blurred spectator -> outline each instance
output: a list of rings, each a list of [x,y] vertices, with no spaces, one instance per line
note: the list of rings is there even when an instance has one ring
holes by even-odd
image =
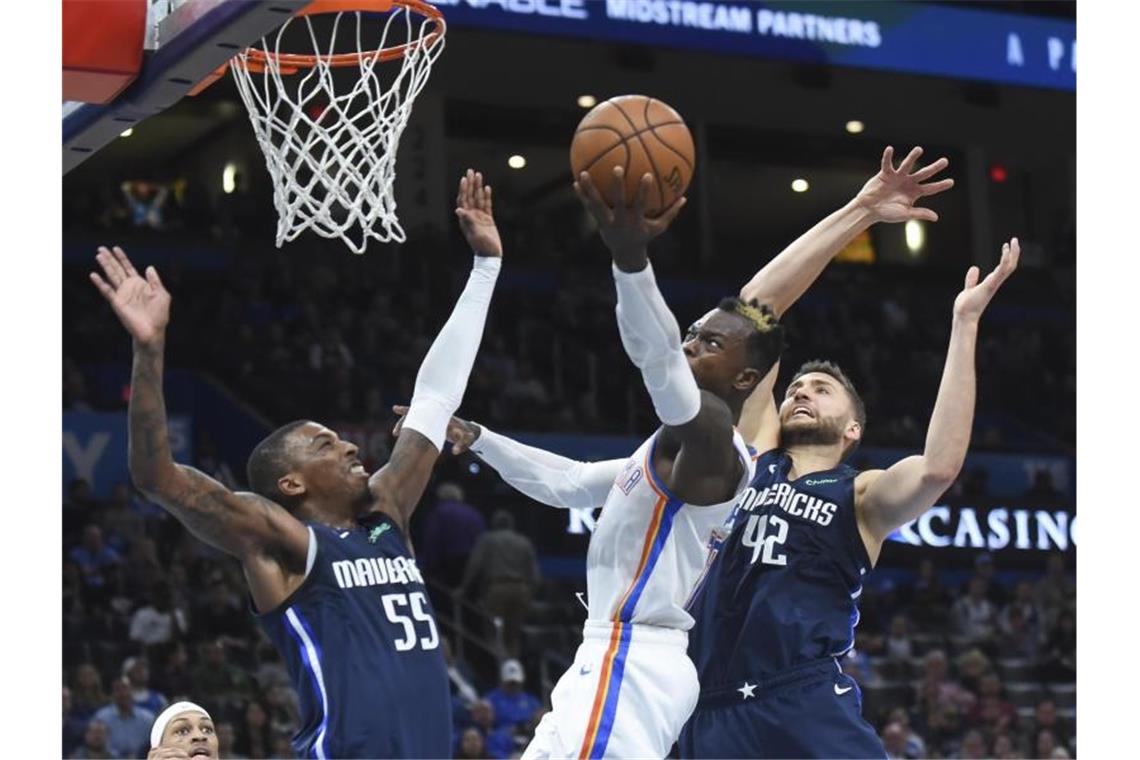
[[[514,529],[514,519],[508,511],[498,510],[492,518],[491,530],[479,536],[456,594],[465,595],[469,588],[488,615],[503,619],[505,648],[510,655],[517,656],[519,652],[521,626],[529,611],[531,602],[540,579],[535,548],[531,540]]]
[[[914,655],[908,620],[904,615],[899,614],[892,617],[890,630],[885,643],[886,655],[889,659],[899,661],[909,661]]]
[[[83,741],[88,720],[76,717],[72,709],[71,690],[65,685],[62,689],[63,709],[62,747],[64,757],[70,756],[73,751],[78,748]]]
[[[980,731],[974,730],[970,730],[965,734],[956,757],[965,760],[982,760],[987,757],[987,753],[984,739]]]
[[[985,579],[975,574],[969,581],[967,594],[957,599],[952,606],[951,611],[956,630],[970,645],[987,645],[992,642],[996,618],[996,609],[986,596],[987,586]]]
[[[240,644],[244,646],[251,633],[250,626],[251,616],[242,607],[239,597],[230,590],[221,572],[216,572],[208,578],[208,587],[199,604],[192,612],[192,629],[195,637],[201,639],[223,639],[228,644]]]
[[[1042,675],[1044,680],[1058,682],[1070,682],[1076,679],[1076,620],[1073,612],[1067,610],[1061,612],[1057,622],[1051,631],[1044,647],[1044,655],[1042,665]]]
[[[107,703],[108,697],[103,688],[102,679],[98,671],[93,664],[80,664],[76,670],[71,696],[72,712],[77,719],[86,720],[92,717],[97,710]]]
[[[170,587],[165,585],[158,585],[151,591],[149,602],[134,613],[130,622],[129,639],[149,647],[170,643],[177,637],[185,634],[188,628],[185,616],[180,609],[172,608]]]
[[[974,703],[974,696],[959,683],[948,677],[948,661],[944,651],[937,649],[929,652],[923,657],[923,676],[916,688],[916,706],[923,711],[933,711],[947,704],[955,708],[968,709]]]
[[[906,731],[899,723],[891,722],[884,727],[881,734],[881,738],[889,760],[901,760],[905,758],[911,758],[916,756],[908,754],[906,743]]]
[[[71,758],[85,760],[99,758],[109,758],[113,760],[122,757],[112,750],[108,743],[108,736],[107,727],[101,722],[97,720],[91,720],[88,724],[84,734],[83,744],[70,755]]]
[[[997,760],[1013,760],[1024,757],[1017,749],[1016,745],[1012,736],[1008,733],[1000,733],[994,738],[992,752],[993,757]]]
[[[291,734],[283,732],[272,733],[272,739],[271,743],[272,751],[271,757],[277,760],[296,758],[291,742]]]
[[[80,569],[85,583],[89,587],[103,588],[107,581],[107,570],[122,563],[122,557],[112,548],[105,544],[102,530],[96,524],[88,524],[83,531],[82,544],[72,549],[68,556]]]
[[[1072,601],[1075,597],[1075,585],[1066,573],[1065,558],[1062,554],[1051,554],[1047,559],[1045,576],[1037,583],[1037,599],[1045,615],[1045,624],[1047,628],[1051,628],[1059,616],[1061,611],[1071,605]]]
[[[981,692],[982,681],[984,677],[992,671],[992,663],[979,648],[972,648],[962,653],[957,659],[956,666],[959,679],[963,686],[975,695]]]
[[[1037,502],[1036,506],[1052,506],[1064,500],[1064,495],[1055,488],[1051,471],[1047,468],[1038,468],[1034,474],[1032,486],[1024,494],[1024,498]]]
[[[112,702],[95,713],[94,720],[106,726],[107,743],[116,756],[125,758],[138,757],[149,744],[150,730],[156,717],[153,712],[141,708],[135,705],[130,682],[127,678],[121,677],[114,680]]]
[[[1050,758],[1057,747],[1056,735],[1051,731],[1047,729],[1041,729],[1035,733],[1035,752],[1033,756],[1037,758]]]
[[[495,728],[496,718],[494,709],[490,703],[485,700],[479,700],[471,706],[469,713],[469,723],[480,732],[484,740],[487,756],[498,760],[502,760],[510,756],[514,749],[514,741],[510,731],[504,728]],[[465,728],[460,728],[460,738]]]
[[[910,717],[905,707],[897,707],[891,711],[888,719],[890,723],[895,723],[903,727],[905,735],[905,756],[911,758],[923,758],[927,756],[926,744],[922,738],[910,725]]]
[[[157,716],[166,706],[168,702],[164,695],[150,688],[150,673],[149,664],[146,658],[142,656],[131,657],[124,661],[122,668],[122,674],[128,679],[132,692],[132,698],[136,706],[152,713]]]
[[[974,561],[975,573],[985,581],[986,596],[995,607],[995,611],[1006,603],[1008,595],[1001,583],[996,578],[996,565],[993,555],[987,552],[983,552],[976,557]]]
[[[137,228],[145,228],[159,230],[165,226],[163,212],[169,193],[168,189],[164,186],[140,181],[122,183],[121,188],[127,207],[131,224]]]
[[[1035,600],[1033,586],[1027,580],[1017,584],[1014,598],[999,613],[997,623],[1000,636],[1000,651],[1006,656],[1031,658],[1036,656],[1042,638],[1042,615]]]
[[[487,757],[487,749],[483,734],[478,728],[472,726],[461,731],[459,745],[454,757],[462,759],[481,760]]]
[[[240,753],[250,758],[258,760],[271,756],[273,738],[270,731],[268,714],[263,706],[257,701],[250,701],[246,706],[238,727],[236,746]]]
[[[486,530],[486,523],[479,511],[466,502],[463,489],[455,483],[446,482],[440,484],[436,490],[437,505],[427,514],[424,523],[419,555],[424,570],[450,588],[458,586],[463,576],[464,569],[478,539]]]
[[[99,522],[106,535],[107,543],[121,555],[126,554],[133,543],[139,540],[144,535],[144,523],[142,518],[132,507],[132,494],[130,486],[125,483],[117,483],[112,490],[111,498],[104,509],[99,512]]]
[[[995,673],[989,673],[982,677],[978,699],[969,715],[969,724],[985,731],[988,736],[1014,728],[1017,717],[1016,707],[1004,699],[1001,681]]]
[[[1039,702],[1035,708],[1034,718],[1029,729],[1031,735],[1035,736],[1043,730],[1047,730],[1051,732],[1058,743],[1068,744],[1072,737],[1067,727],[1061,723],[1057,714],[1055,703],[1051,698]]]
[[[218,456],[213,440],[207,433],[202,433],[196,442],[196,462],[198,469],[217,480],[231,490],[241,490],[232,470],[227,463]]]
[[[918,576],[911,596],[910,613],[913,619],[929,630],[944,627],[947,617],[947,610],[949,603],[949,596],[938,577],[933,562],[929,559],[924,559],[920,562]]]
[[[157,681],[164,693],[176,701],[181,697],[189,697],[194,690],[194,683],[191,671],[188,651],[184,643],[179,642],[170,647],[165,656],[164,663]]]
[[[227,660],[227,646],[221,638],[204,643],[201,647],[201,663],[193,672],[193,681],[196,688],[213,697],[220,702],[228,704],[242,702],[249,696],[251,689],[250,678],[243,669],[234,665]],[[269,713],[266,705],[264,710]]]
[[[512,731],[523,730],[534,714],[543,705],[538,698],[524,690],[525,672],[520,662],[514,659],[508,659],[502,663],[500,670],[500,686],[484,695],[484,699],[492,705],[496,717],[495,728],[506,728]]]

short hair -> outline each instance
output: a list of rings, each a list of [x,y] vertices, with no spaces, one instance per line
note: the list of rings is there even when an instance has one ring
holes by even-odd
[[[738,296],[730,296],[722,299],[717,306],[720,310],[735,314],[746,320],[753,328],[746,342],[747,359],[750,365],[760,372],[762,376],[767,374],[778,361],[786,345],[786,332],[772,309],[767,305],[762,305],[755,299],[745,301]]]
[[[790,385],[803,376],[810,373],[822,373],[827,374],[836,380],[845,390],[853,403],[856,420],[862,429],[866,431],[866,412],[864,403],[852,382],[839,366],[830,361],[820,360],[810,360],[802,364],[789,383]]]
[[[292,469],[294,464],[289,454],[287,442],[289,434],[310,421],[296,420],[274,430],[254,448],[248,459],[246,468],[249,487],[254,493],[278,503],[290,510],[295,506],[290,498],[281,492],[277,484],[278,480]]]

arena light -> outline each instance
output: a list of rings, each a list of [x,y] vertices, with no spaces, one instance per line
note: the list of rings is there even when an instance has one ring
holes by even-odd
[[[227,163],[224,168],[222,180],[223,192],[226,194],[231,194],[235,191],[236,184],[235,180],[237,171],[237,166],[233,163]]]
[[[906,244],[909,251],[913,254],[917,254],[923,249],[925,242],[925,231],[924,226],[921,221],[915,220],[911,220],[906,222],[904,227]]]
[[[527,162],[524,156],[517,154],[508,157],[508,167],[515,169],[521,169],[525,167]]]
[[[588,94],[584,94],[577,97],[577,105],[582,108],[591,108],[596,105],[597,101],[595,96]]]
[[[802,193],[807,191],[810,186],[807,180],[802,178],[796,178],[791,184],[791,189],[797,193]]]
[[[864,132],[865,126],[863,122],[859,120],[850,120],[846,122],[845,128],[848,133],[853,134],[858,134]]]
[[[126,138],[133,134],[133,127],[127,129],[120,133],[120,137]]]

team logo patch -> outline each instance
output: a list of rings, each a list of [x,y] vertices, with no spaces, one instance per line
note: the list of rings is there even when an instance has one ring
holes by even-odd
[[[628,496],[632,490],[642,478],[642,469],[636,465],[636,463],[631,462],[626,468],[626,470],[619,478],[616,484],[623,493]]]
[[[371,544],[375,544],[383,533],[384,533],[391,528],[390,524],[385,523],[372,528],[368,537],[368,542]]]

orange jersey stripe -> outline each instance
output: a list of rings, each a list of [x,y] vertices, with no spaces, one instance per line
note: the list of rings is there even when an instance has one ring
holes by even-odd
[[[619,648],[622,628],[622,623],[616,623],[613,628],[610,642],[603,660],[603,665],[599,675],[599,680],[594,702],[579,756],[579,760],[587,760],[599,729],[604,706],[609,689],[609,683],[612,673],[613,663]]]

